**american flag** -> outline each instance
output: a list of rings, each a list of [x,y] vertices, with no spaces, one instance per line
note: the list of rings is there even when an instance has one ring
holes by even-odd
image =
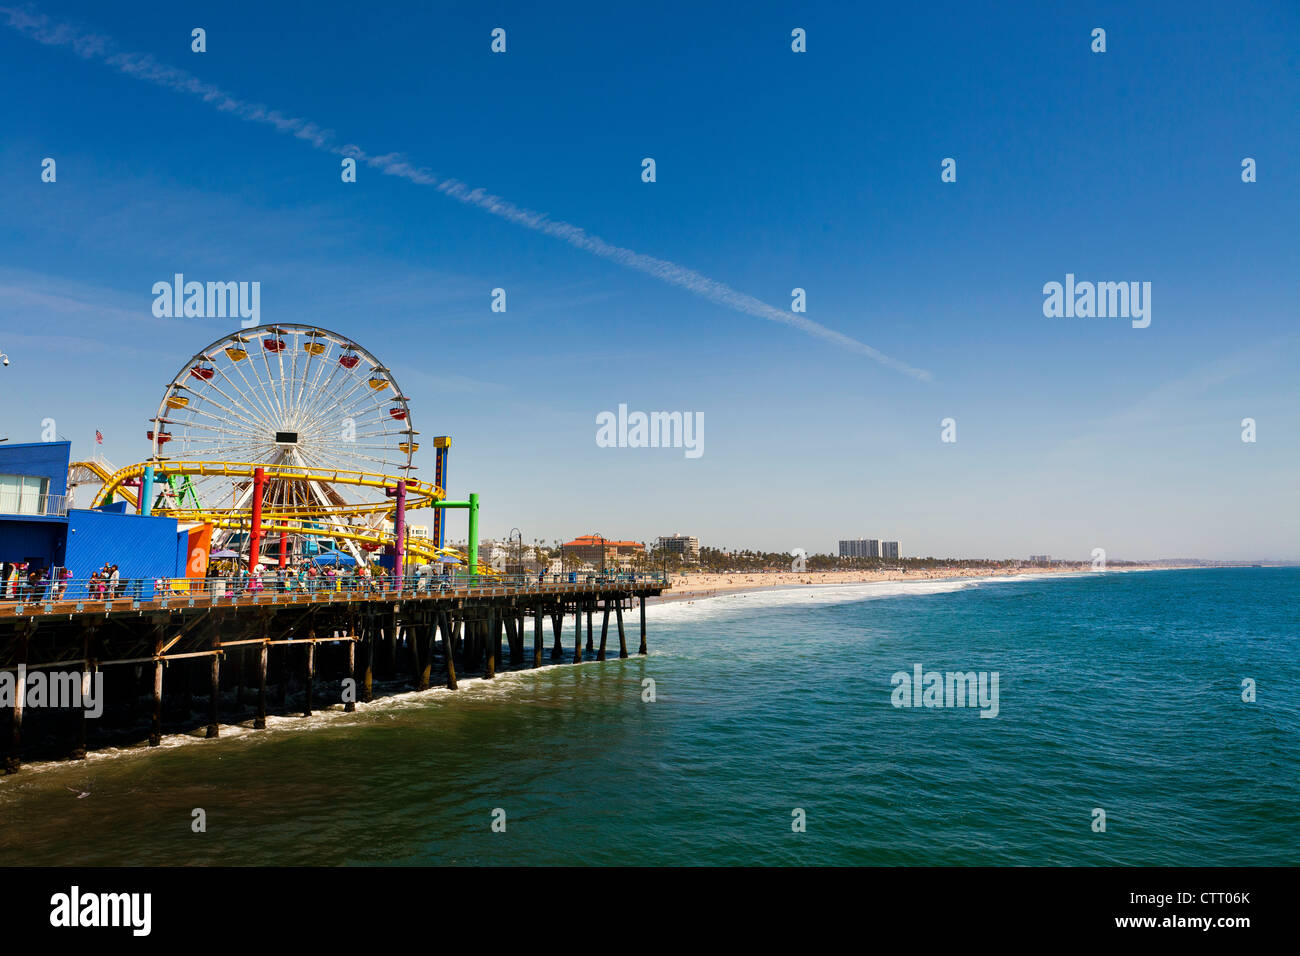
[[[96,440],[97,444],[103,444],[103,437],[102,433],[98,430],[96,430],[95,435]]]

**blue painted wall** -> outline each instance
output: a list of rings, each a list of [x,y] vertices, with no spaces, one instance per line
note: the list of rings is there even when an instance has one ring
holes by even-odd
[[[66,529],[66,520],[45,518],[37,520],[0,519],[0,562],[28,562],[37,568],[48,568],[63,564]]]
[[[146,580],[145,597],[152,593],[153,578],[183,576],[185,548],[179,541],[176,518],[148,517],[95,510],[72,509],[69,514],[65,565],[77,580],[87,578],[106,563],[117,564],[122,579],[141,578]]]
[[[70,459],[70,442],[53,442],[23,443],[18,444],[0,443],[0,473],[42,476],[49,478],[48,493],[58,495],[66,495],[68,466]]]
[[[60,516],[0,515],[0,562],[28,562],[37,568],[47,568],[61,565],[65,559],[66,519]],[[70,442],[9,443],[0,443],[0,473],[44,477],[48,479],[48,494],[66,495]]]

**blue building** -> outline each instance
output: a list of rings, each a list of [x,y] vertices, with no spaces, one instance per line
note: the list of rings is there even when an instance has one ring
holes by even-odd
[[[68,499],[66,486],[70,453],[70,442],[43,442],[11,445],[7,443],[0,444],[0,561],[8,563],[25,563],[38,568],[62,567],[66,551]]]
[[[26,563],[29,570],[49,571],[67,568],[75,580],[84,580],[107,563],[117,565],[122,580],[142,579],[148,583],[139,593],[152,593],[153,579],[185,576],[189,532],[179,530],[175,518],[128,515],[124,501],[93,509],[76,509],[67,491],[70,442],[43,442],[11,445],[0,442],[0,561],[8,565]],[[70,591],[68,597],[83,596]]]

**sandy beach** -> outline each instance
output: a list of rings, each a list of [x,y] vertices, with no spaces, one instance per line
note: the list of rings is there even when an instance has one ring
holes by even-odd
[[[789,587],[896,581],[916,581],[959,578],[1088,573],[1093,570],[1087,563],[1072,566],[995,568],[956,565],[903,571],[859,570],[804,572],[751,572],[717,573],[689,572],[672,576],[672,585],[659,600],[664,602],[703,599],[744,591]],[[1142,570],[1146,565],[1126,565],[1124,570]]]

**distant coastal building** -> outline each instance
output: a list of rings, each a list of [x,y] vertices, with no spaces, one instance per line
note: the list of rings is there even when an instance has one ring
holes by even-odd
[[[1047,554],[1042,554],[1038,555],[1030,555],[1028,560],[1032,563],[1050,564],[1051,560],[1051,556]]]
[[[885,541],[881,543],[881,557],[887,559],[899,559],[899,542],[895,541]]]
[[[880,542],[876,539],[841,539],[839,543],[839,556],[857,558],[881,558]]]
[[[595,534],[588,534],[561,545],[562,552],[569,557],[575,557],[580,561],[597,567],[626,564],[637,553],[644,553],[644,544],[640,542],[607,539]]]
[[[662,536],[657,539],[655,550],[667,553],[680,555],[684,562],[694,563],[699,561],[700,549],[698,537],[674,534],[670,536]]]

